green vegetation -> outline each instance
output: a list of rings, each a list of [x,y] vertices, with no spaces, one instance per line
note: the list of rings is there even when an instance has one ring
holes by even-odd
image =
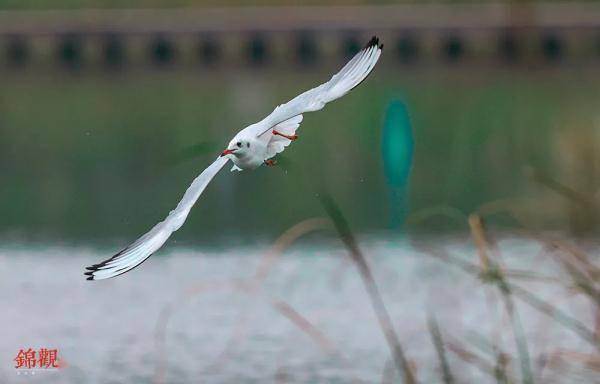
[[[335,195],[358,231],[382,230],[388,225],[388,197],[380,150],[380,138],[385,108],[391,99],[399,97],[406,103],[414,128],[415,156],[410,185],[410,212],[436,206],[448,206],[466,213],[497,199],[533,199],[519,205],[520,214],[540,228],[565,228],[586,210],[532,178],[527,170],[532,168],[590,196],[598,189],[597,122],[599,80],[595,73],[578,70],[539,72],[438,70],[397,70],[383,68],[355,92],[318,113],[307,114],[299,132],[301,138],[284,153],[279,167],[232,174],[224,170],[207,190],[177,237],[198,241],[234,233],[273,235],[303,218],[320,214],[316,192],[323,186]],[[216,72],[125,72],[115,75],[17,72],[4,76],[0,93],[0,210],[3,214],[0,233],[63,239],[84,239],[138,235],[164,217],[173,208],[193,178],[214,158],[237,130],[265,116],[274,106],[325,79],[329,73],[300,72],[292,75],[271,69],[244,73]],[[435,222],[424,228],[429,231],[458,228],[455,224]],[[501,215],[492,219],[508,224],[514,223]]]

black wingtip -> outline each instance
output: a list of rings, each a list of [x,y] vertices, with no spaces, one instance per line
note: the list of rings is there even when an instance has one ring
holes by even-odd
[[[372,36],[372,37],[366,45],[364,49],[369,48],[374,46],[378,46],[381,50],[383,48],[383,44],[379,45],[379,38],[376,36]]]
[[[88,271],[84,273],[84,275],[92,277],[87,279],[88,280],[94,280],[92,276],[93,272],[97,271],[111,261],[125,252],[128,248],[128,247],[115,254],[110,258],[99,263],[86,267],[84,268]]]
[[[85,274],[83,275],[87,276],[86,280],[92,280],[92,281],[94,280],[94,276],[93,275],[94,271],[88,271],[83,273]],[[90,268],[89,266],[88,268]]]
[[[110,262],[114,260],[119,256],[123,254],[131,248],[127,247],[122,250],[110,258],[92,266],[86,267],[87,272],[83,272],[85,276],[89,276],[86,280],[96,280],[93,273],[100,271],[104,267]],[[119,270],[119,272],[109,277],[112,278],[121,275],[134,269],[138,267],[146,261],[154,253],[150,253],[152,254],[147,255],[143,260],[136,265],[132,267]],[[101,279],[106,278],[102,277]]]

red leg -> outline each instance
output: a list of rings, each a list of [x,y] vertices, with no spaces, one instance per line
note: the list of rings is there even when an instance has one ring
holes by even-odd
[[[272,131],[273,135],[278,135],[288,139],[292,141],[295,141],[297,138],[298,140],[298,135],[287,135],[279,132],[275,130]]]
[[[264,161],[265,165],[270,166],[270,167],[275,166],[277,162],[274,160],[272,159],[268,159]]]

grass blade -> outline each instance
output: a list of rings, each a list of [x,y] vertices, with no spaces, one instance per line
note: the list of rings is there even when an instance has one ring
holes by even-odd
[[[331,197],[327,194],[321,193],[320,198],[321,202],[325,210],[331,219],[341,239],[348,249],[352,260],[356,264],[380,326],[390,349],[395,364],[400,373],[404,376],[405,383],[412,384],[416,381],[407,361],[397,335],[393,327],[391,319],[379,292],[371,271],[358,245],[346,219],[339,208]]]
[[[454,384],[454,379],[452,374],[448,363],[445,349],[443,340],[441,335],[437,321],[431,314],[428,319],[428,326],[434,347],[435,347],[438,358],[440,362],[440,366],[442,370],[442,378],[445,384]]]

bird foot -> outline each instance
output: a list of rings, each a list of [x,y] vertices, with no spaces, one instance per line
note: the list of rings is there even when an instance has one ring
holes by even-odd
[[[268,160],[264,160],[264,164],[271,167],[275,166],[277,163],[277,161],[272,159],[266,159]]]
[[[293,141],[294,141],[298,139],[298,135],[287,135],[279,132],[275,130],[272,131],[273,135],[278,135],[288,139],[288,140]]]

